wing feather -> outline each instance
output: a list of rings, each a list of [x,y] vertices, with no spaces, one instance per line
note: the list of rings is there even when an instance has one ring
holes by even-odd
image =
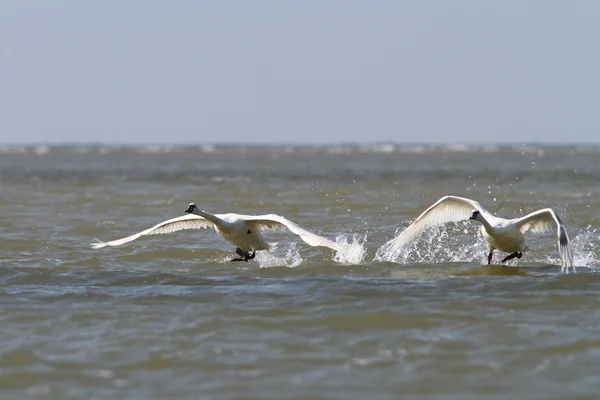
[[[306,230],[295,223],[281,216],[273,214],[266,215],[252,216],[245,215],[241,217],[247,221],[247,223],[259,230],[283,230],[287,229],[298,236],[306,243],[314,247],[326,247],[337,251],[341,250],[341,245],[326,238],[313,233]]]
[[[456,222],[466,220],[471,216],[474,210],[478,211],[486,217],[490,214],[477,202],[470,199],[454,196],[444,196],[417,217],[400,235],[388,242],[388,246],[397,249],[411,242],[429,228],[451,222]]]
[[[210,228],[214,227],[214,224],[203,217],[193,214],[187,214],[182,216],[170,219],[162,222],[150,228],[143,231],[124,238],[119,239],[108,242],[99,241],[91,244],[92,248],[96,249],[108,246],[118,246],[134,240],[142,236],[148,235],[172,233],[181,230]]]
[[[514,222],[522,232],[530,231],[536,233],[545,233],[557,231],[558,244],[561,261],[561,272],[569,272],[570,267],[575,273],[576,269],[573,263],[573,257],[572,246],[568,235],[559,217],[554,210],[547,208],[538,210],[523,217],[515,219]]]
[[[548,209],[541,209],[527,215],[514,220],[515,223],[523,233],[530,231],[536,233],[545,233],[554,232],[561,224],[557,218],[559,218],[552,209],[546,208]]]

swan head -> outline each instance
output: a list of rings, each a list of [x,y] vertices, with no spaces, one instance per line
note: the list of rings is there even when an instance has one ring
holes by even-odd
[[[480,221],[481,219],[481,215],[479,211],[475,210],[469,218],[469,220],[473,220]]]
[[[185,211],[185,212],[190,213],[194,213],[195,209],[196,211],[198,207],[193,203],[190,203]]]

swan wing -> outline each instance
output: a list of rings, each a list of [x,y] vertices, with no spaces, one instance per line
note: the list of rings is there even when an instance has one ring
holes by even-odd
[[[145,235],[164,234],[187,229],[195,229],[210,228],[215,227],[213,223],[200,216],[193,214],[187,214],[182,216],[170,219],[162,222],[150,228],[143,231],[124,238],[119,239],[108,242],[99,241],[91,244],[91,247],[95,249],[101,248],[107,246],[118,246],[134,240]]]
[[[559,218],[553,210],[548,208],[539,210],[514,220],[515,225],[523,232],[530,231],[536,233],[543,233],[554,232],[557,228],[561,226],[561,222]]]
[[[269,215],[251,216],[240,216],[245,220],[247,224],[252,226],[258,230],[283,230],[287,229],[299,236],[303,241],[311,246],[318,247],[326,247],[337,251],[341,250],[341,245],[326,238],[313,233],[306,230],[295,223],[281,216],[273,214],[267,214]]]
[[[486,219],[490,214],[476,201],[466,198],[454,196],[444,196],[417,217],[400,235],[393,239],[388,243],[395,248],[399,248],[409,243],[430,227],[438,226],[450,222],[456,222],[466,220],[471,216],[474,210],[479,211]]]
[[[573,263],[573,257],[572,248],[569,237],[559,217],[554,210],[547,208],[536,211],[525,216],[514,220],[515,225],[523,232],[530,231],[536,233],[546,233],[556,231],[558,240],[559,252],[561,259],[561,272],[564,271],[568,272],[570,267],[575,272],[575,267]]]

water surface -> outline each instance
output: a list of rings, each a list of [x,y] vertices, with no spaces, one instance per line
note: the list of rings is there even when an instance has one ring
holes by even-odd
[[[75,399],[153,398],[204,399],[509,399],[593,399],[600,391],[600,277],[592,268],[599,265],[597,228],[600,224],[600,148],[580,146],[344,146],[315,147],[179,146],[0,147],[0,323],[0,395],[1,399],[46,398]],[[445,193],[472,197],[500,216],[510,217],[552,206],[563,219],[573,243],[578,274],[561,274],[555,235],[528,235],[530,251],[507,266],[484,266],[486,247],[472,221],[430,231],[394,261],[374,261],[376,250]],[[310,230],[347,245],[341,254],[309,247],[289,233],[269,232],[269,239],[279,243],[273,254],[260,254],[251,263],[229,263],[234,247],[213,232],[204,230],[145,237],[120,247],[91,250],[87,245],[95,239],[110,240],[129,235],[181,214],[190,201],[214,213],[281,214]]]

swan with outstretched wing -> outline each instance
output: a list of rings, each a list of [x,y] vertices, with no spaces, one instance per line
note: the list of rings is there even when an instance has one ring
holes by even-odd
[[[576,271],[573,261],[572,247],[567,233],[559,217],[554,210],[549,208],[538,210],[520,218],[506,219],[497,217],[488,212],[479,202],[471,199],[455,196],[444,196],[417,217],[401,234],[384,245],[390,254],[397,254],[400,248],[411,242],[429,228],[452,222],[457,222],[465,220],[474,220],[482,224],[481,231],[488,244],[488,264],[491,263],[493,250],[498,250],[510,254],[503,258],[502,263],[514,258],[521,258],[523,252],[529,249],[525,242],[524,233],[528,231],[538,233],[557,232],[559,252],[561,259],[561,272]]]
[[[254,258],[256,251],[272,249],[272,245],[266,242],[261,233],[266,230],[288,230],[297,235],[306,243],[314,247],[326,247],[337,251],[342,248],[339,244],[328,239],[308,231],[291,221],[281,216],[272,214],[252,216],[231,213],[223,214],[211,214],[199,208],[192,202],[185,211],[189,214],[167,220],[143,231],[127,237],[107,242],[99,241],[90,245],[95,249],[110,246],[118,246],[137,239],[142,236],[149,235],[170,233],[181,230],[212,228],[223,237],[236,246],[236,252],[240,257],[231,261],[247,261]]]

